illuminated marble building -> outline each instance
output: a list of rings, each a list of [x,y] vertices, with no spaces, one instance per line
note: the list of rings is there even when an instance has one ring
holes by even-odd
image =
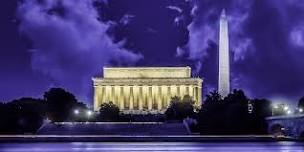
[[[94,86],[94,110],[97,111],[102,103],[111,101],[118,106],[123,113],[163,113],[167,108],[170,102],[171,97],[176,96],[182,97],[185,95],[190,95],[195,101],[196,107],[200,108],[202,97],[202,79],[198,78],[191,78],[191,67],[125,67],[121,68],[107,67],[103,67],[103,78],[93,78]]]

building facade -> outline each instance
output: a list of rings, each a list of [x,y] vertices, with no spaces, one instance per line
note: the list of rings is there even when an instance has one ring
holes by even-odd
[[[103,67],[103,78],[93,78],[94,88],[94,110],[98,111],[101,104],[105,102],[112,102],[118,106],[123,113],[163,113],[167,108],[170,103],[171,97],[176,96],[182,97],[185,95],[191,96],[195,102],[195,106],[199,108],[201,106],[202,90],[202,79],[198,78],[191,78],[191,67],[124,67],[126,68]]]

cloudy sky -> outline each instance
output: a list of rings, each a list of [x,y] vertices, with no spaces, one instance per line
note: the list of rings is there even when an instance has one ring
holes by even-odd
[[[222,9],[226,9],[229,20],[231,63],[231,78],[232,88],[241,88],[252,98],[266,98],[295,104],[300,97],[304,95],[304,3],[300,0],[161,0],[9,0],[0,2],[0,101],[7,101],[24,96],[41,97],[44,91],[51,87],[63,87],[76,95],[79,100],[91,104],[92,98],[92,85],[91,76],[102,76],[102,66],[191,66],[193,70],[193,76],[198,76],[204,79],[204,93],[217,88],[217,68],[219,16]]]

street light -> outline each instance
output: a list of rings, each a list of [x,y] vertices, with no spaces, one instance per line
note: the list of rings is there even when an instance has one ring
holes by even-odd
[[[303,111],[303,109],[301,108],[299,108],[299,112],[302,113]]]
[[[284,106],[284,110],[286,111],[290,108],[288,106]]]
[[[271,110],[273,116],[277,111],[279,108],[278,104],[272,104],[271,108],[272,106]]]
[[[291,111],[289,110],[288,109],[287,114],[291,114]]]
[[[92,111],[88,110],[87,112],[87,116],[90,117],[92,115]]]
[[[78,115],[79,114],[79,110],[77,109],[75,109],[74,112],[74,114]]]

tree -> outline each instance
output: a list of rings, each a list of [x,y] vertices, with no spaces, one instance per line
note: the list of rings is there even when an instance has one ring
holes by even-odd
[[[246,97],[245,93],[241,90],[234,89],[231,94],[230,92],[228,95],[228,96],[223,99],[227,102],[234,103],[238,103],[246,106],[247,107],[249,99]]]
[[[209,92],[211,93],[206,95],[206,99],[205,102],[210,103],[218,102],[222,101],[222,97],[221,96],[218,92],[214,90],[215,91]]]
[[[72,109],[71,114],[72,116],[68,118],[72,121],[78,121],[82,122],[84,121],[88,121],[88,114],[87,114],[89,110],[89,109],[86,104],[85,104],[81,102],[78,102],[74,104],[72,108],[73,110]],[[91,118],[90,120],[92,120]]]
[[[202,106],[202,108],[199,113],[198,123],[200,132],[202,134],[223,134],[226,127],[225,126],[225,117],[226,103],[222,100],[220,94],[216,91],[212,91],[214,92],[210,92],[206,97],[205,101]]]
[[[238,90],[234,89],[232,93],[228,94],[228,96],[223,101],[227,103],[225,116],[226,122],[226,124],[228,132],[235,134],[243,134],[247,132],[248,132],[249,126],[249,119],[248,104],[249,100],[246,96],[242,90]]]
[[[253,110],[251,114],[250,124],[252,133],[257,134],[267,134],[267,123],[265,119],[267,117],[271,116],[272,114],[271,103],[269,100],[265,99],[254,99],[253,101],[252,99],[253,106]]]
[[[182,120],[187,117],[190,117],[194,115],[194,105],[195,101],[188,95],[185,95],[182,100],[180,97],[175,96],[171,98],[170,104],[165,113],[166,116],[168,120]]]
[[[43,100],[31,98],[22,98],[5,104],[1,104],[0,109],[0,118],[1,116],[0,131],[2,133],[35,133],[38,128],[42,125],[45,115],[45,105],[43,101]]]
[[[45,118],[49,118],[53,121],[62,121],[71,120],[71,114],[74,114],[74,109],[83,109],[83,110],[87,109],[86,105],[77,101],[75,97],[70,93],[60,88],[53,88],[44,93],[44,99],[24,98],[19,99],[6,103],[0,103],[0,121],[1,119],[0,128],[0,133],[7,134],[13,134],[34,133],[40,128]]]
[[[246,96],[242,90],[233,90],[228,96],[221,100],[221,96],[215,91],[214,91],[207,95],[207,97],[205,101],[199,114],[199,126],[201,134],[245,134],[248,130],[248,120],[249,116],[248,109],[248,103],[249,99]]]
[[[298,108],[300,108],[304,109],[304,96],[301,98],[300,99],[298,103]]]
[[[46,103],[48,110],[47,109],[48,114],[47,114],[49,119],[54,122],[57,121],[67,121],[71,115],[74,109],[73,109],[76,104],[77,104],[77,100],[74,95],[68,92],[61,88],[51,88],[50,90],[44,93],[44,99]]]
[[[101,119],[105,121],[117,121],[119,118],[119,107],[112,102],[111,101],[109,102],[103,103],[100,105],[99,114]]]

